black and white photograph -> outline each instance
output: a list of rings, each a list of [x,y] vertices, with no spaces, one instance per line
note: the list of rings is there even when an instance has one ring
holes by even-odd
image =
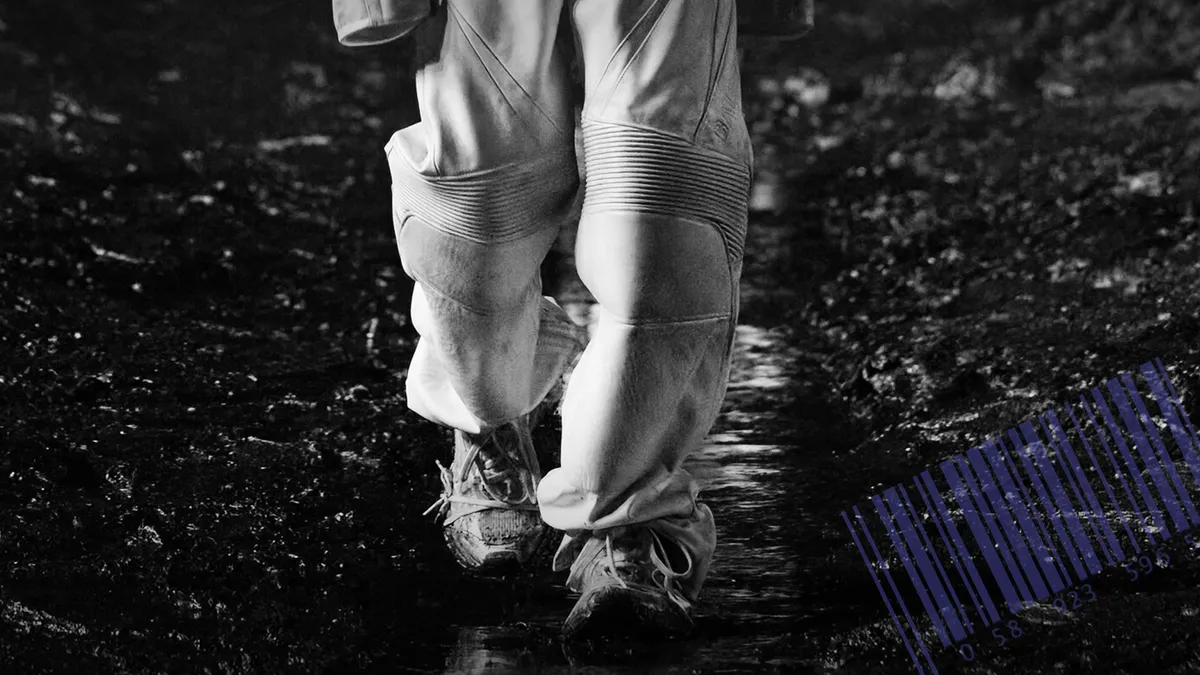
[[[1165,0],[0,0],[0,675],[515,674],[1173,674],[1200,673],[1200,2]]]

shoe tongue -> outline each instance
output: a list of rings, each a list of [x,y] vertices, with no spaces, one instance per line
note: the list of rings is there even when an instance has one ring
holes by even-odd
[[[481,474],[485,481],[493,483],[505,478],[512,468],[511,462],[507,461],[503,456],[494,455],[487,457],[481,457],[479,469]]]
[[[612,537],[612,564],[621,569],[620,576],[643,583],[653,583],[654,562],[652,556],[652,547],[656,546],[656,538],[649,528],[633,526],[612,529],[608,532],[582,532],[566,536],[554,556],[553,567],[556,572],[571,567],[567,587],[580,592],[589,577],[599,568],[607,566],[608,556],[608,537]],[[671,542],[660,540],[661,546],[659,557],[678,574],[685,576],[690,575],[691,565],[685,552]]]
[[[493,431],[490,435],[480,439],[479,457],[484,464],[494,466],[499,465],[503,466],[511,464],[509,456],[514,452],[513,448],[520,440],[514,438],[510,426],[504,426]]]
[[[613,537],[613,555],[615,562],[637,562],[649,560],[649,548],[651,544],[649,532],[643,528],[629,528]]]
[[[505,498],[524,497],[524,491],[512,454],[517,451],[513,449],[520,441],[511,425],[494,430],[489,436],[473,439],[480,447],[474,466],[467,468],[468,472],[476,472],[483,483],[502,492]]]

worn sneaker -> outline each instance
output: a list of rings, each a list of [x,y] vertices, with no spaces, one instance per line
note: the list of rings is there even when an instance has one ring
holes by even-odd
[[[630,526],[589,533],[572,566],[567,587],[582,594],[564,624],[563,633],[568,640],[616,636],[652,639],[684,638],[693,630],[692,603],[686,595],[686,583],[696,570],[692,556],[686,549],[647,526]]]
[[[487,571],[522,565],[531,558],[547,530],[541,519],[536,500],[536,487],[542,475],[531,437],[528,414],[492,431],[478,435],[456,430],[454,461],[449,469],[438,462],[443,486],[443,494],[425,513],[437,511],[437,516],[443,518],[443,533],[449,547],[461,565],[468,569]]]

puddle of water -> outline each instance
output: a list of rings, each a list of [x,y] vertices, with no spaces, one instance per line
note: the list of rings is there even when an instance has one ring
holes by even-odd
[[[795,518],[793,492],[803,487],[794,462],[783,461],[798,449],[791,445],[760,442],[764,430],[785,428],[789,421],[780,417],[781,406],[755,407],[753,414],[738,410],[744,404],[779,397],[790,388],[792,356],[782,332],[744,325],[737,333],[729,402],[706,446],[697,451],[685,465],[702,484],[702,498],[714,509],[718,528],[718,549],[698,612],[699,636],[687,642],[646,644],[609,644],[583,651],[562,645],[556,634],[572,600],[563,595],[561,606],[536,611],[529,623],[504,626],[461,625],[453,642],[444,646],[448,651],[445,673],[676,673],[795,672],[804,666],[793,652],[799,623],[809,618],[803,610],[795,541],[802,519]],[[582,324],[590,314],[588,307],[573,303],[565,307]]]

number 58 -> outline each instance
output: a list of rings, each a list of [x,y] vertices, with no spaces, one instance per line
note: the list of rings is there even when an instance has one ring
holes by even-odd
[[[1017,639],[1023,636],[1023,632],[1018,625],[1016,620],[1009,620],[1006,625],[1009,635],[1013,639]],[[1000,628],[999,627],[991,629],[993,636],[999,640],[999,646],[1004,646],[1008,640],[1001,632]]]

